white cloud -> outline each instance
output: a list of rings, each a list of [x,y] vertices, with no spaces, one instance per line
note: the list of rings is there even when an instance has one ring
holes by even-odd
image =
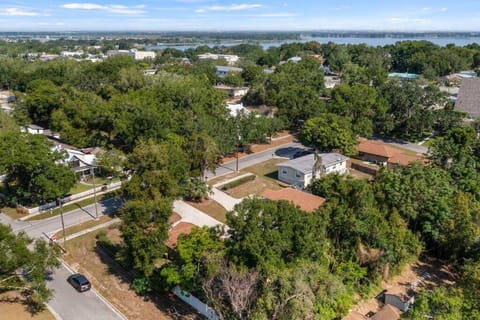
[[[225,6],[215,5],[210,7],[200,8],[195,11],[198,13],[205,13],[209,11],[226,11],[224,12],[237,11],[248,10],[255,9],[263,7],[261,4],[231,4],[233,5]]]
[[[20,8],[10,7],[12,8],[0,9],[0,15],[5,16],[38,16],[39,14],[35,12],[28,11]]]
[[[448,8],[444,7],[440,9],[441,12],[445,12],[449,9]]]
[[[143,9],[145,8],[145,5],[139,5],[130,7],[122,5],[103,5],[92,3],[68,3],[70,4],[65,4],[60,7],[73,10],[94,10],[105,11],[118,14],[133,15],[137,14],[141,14],[145,12]]]

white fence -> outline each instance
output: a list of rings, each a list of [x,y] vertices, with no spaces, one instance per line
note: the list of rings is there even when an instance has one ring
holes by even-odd
[[[62,199],[62,202],[66,204],[69,202],[89,196],[94,194],[94,190],[91,189],[86,191],[68,196]],[[57,206],[56,201],[41,205],[37,207],[31,208],[27,208],[28,213],[29,215],[34,214],[53,208]],[[96,193],[103,193],[110,190],[115,189],[121,186],[121,181],[111,183],[106,186],[102,185],[96,188]]]
[[[188,304],[200,313],[206,317],[211,320],[219,320],[218,316],[216,314],[213,309],[212,309],[197,298],[191,294],[186,292],[183,292],[180,287],[176,286],[172,291],[173,293],[183,301]]]

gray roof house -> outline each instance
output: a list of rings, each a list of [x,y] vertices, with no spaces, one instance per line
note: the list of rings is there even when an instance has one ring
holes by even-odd
[[[216,66],[216,72],[217,76],[221,77],[225,77],[229,75],[229,73],[240,73],[244,70],[241,68],[225,66]]]
[[[316,168],[314,173],[315,159],[315,155],[311,154],[284,162],[284,163],[277,164],[278,170],[278,179],[300,189],[305,189],[314,178],[318,178],[326,174],[333,173],[343,174],[347,172],[346,162],[349,158],[337,153],[320,153],[321,161],[321,167]]]
[[[455,110],[464,112],[468,113],[469,117],[475,119],[480,118],[480,78],[463,78],[458,94],[457,102],[455,104]]]

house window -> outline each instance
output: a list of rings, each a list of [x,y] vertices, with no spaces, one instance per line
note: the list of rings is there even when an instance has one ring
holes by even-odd
[[[296,174],[296,178],[301,178],[302,176],[302,174],[301,173],[297,171]]]
[[[288,173],[287,169],[282,169],[282,173],[283,175],[287,175]]]

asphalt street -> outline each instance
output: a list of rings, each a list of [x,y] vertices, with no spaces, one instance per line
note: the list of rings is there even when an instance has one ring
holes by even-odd
[[[262,162],[266,161],[275,157],[283,157],[290,158],[297,152],[307,148],[300,143],[294,142],[283,145],[261,152],[251,154],[238,160],[238,166],[239,170]],[[210,179],[230,173],[235,172],[236,168],[236,160],[233,160],[218,166],[215,173],[209,171],[206,175],[207,179]]]
[[[94,290],[81,293],[77,292],[66,280],[72,271],[62,264],[60,268],[56,269],[48,278],[47,287],[54,290],[54,298],[48,304],[57,319],[70,320],[100,319],[113,320],[121,320],[126,318],[118,312]],[[29,236],[39,238],[44,237],[44,233],[50,236],[57,231],[61,229],[61,223],[60,216],[56,216],[42,220],[36,221],[17,221],[9,220],[6,216],[2,216],[1,223],[10,224],[14,232],[25,231]],[[90,205],[83,208],[74,210],[64,215],[65,227],[72,226],[95,218],[95,205]],[[120,205],[120,201],[113,199],[109,199],[102,202],[98,203],[98,211],[99,215],[109,214],[117,210]]]

